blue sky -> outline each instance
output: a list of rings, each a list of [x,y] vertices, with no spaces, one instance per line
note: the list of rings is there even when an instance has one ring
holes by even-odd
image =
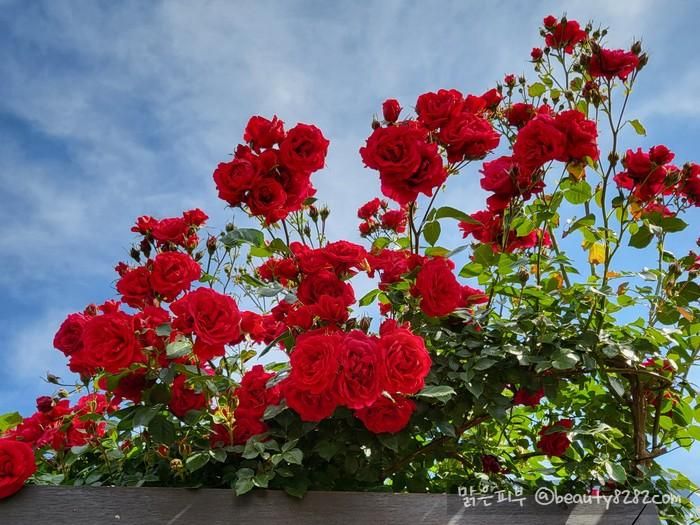
[[[278,115],[290,125],[298,121],[316,123],[332,142],[326,169],[313,177],[321,198],[333,207],[330,236],[338,238],[356,229],[355,209],[379,191],[375,174],[363,168],[357,151],[369,132],[371,118],[386,97],[396,97],[409,108],[419,93],[447,86],[479,94],[508,72],[531,73],[527,61],[530,48],[541,43],[537,30],[543,15],[565,13],[584,22],[592,18],[611,27],[610,46],[624,47],[640,36],[652,59],[638,82],[629,117],[642,119],[650,137],[635,138],[624,146],[670,145],[680,160],[700,160],[696,147],[700,129],[700,40],[696,25],[700,15],[700,3],[692,1],[497,1],[233,2],[229,1],[107,2],[0,0],[0,219],[2,226],[0,249],[0,334],[4,366],[0,370],[0,413],[15,409],[30,412],[35,395],[52,391],[39,378],[47,369],[62,376],[65,361],[51,346],[53,334],[67,313],[113,296],[114,264],[126,258],[132,238],[129,228],[137,215],[176,216],[183,210],[198,206],[210,213],[212,225],[222,226],[229,216],[215,194],[211,171],[235,147],[250,114]],[[463,174],[442,201],[471,212],[484,206],[476,172]],[[699,453],[672,455],[669,465],[698,464]],[[681,242],[682,249],[690,248],[698,230]],[[694,466],[694,479],[700,483],[700,467]]]

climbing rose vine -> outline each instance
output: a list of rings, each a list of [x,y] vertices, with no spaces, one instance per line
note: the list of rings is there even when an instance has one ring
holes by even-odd
[[[633,88],[648,59],[637,42],[628,49],[607,49],[604,30],[548,15],[541,29],[542,45],[529,53],[534,78],[511,74],[481,95],[445,88],[419,95],[414,106],[388,98],[358,152],[363,165],[378,177],[381,195],[358,207],[358,228],[366,244],[326,238],[330,210],[316,201],[314,181],[321,178],[330,141],[311,124],[286,125],[279,117],[252,116],[232,157],[217,166],[212,177],[219,197],[230,206],[234,217],[220,234],[212,235],[206,214],[197,208],[169,218],[139,217],[132,230],[136,236],[130,262],[117,264],[116,299],[68,315],[52,341],[79,379],[74,385],[50,374],[47,380],[61,387],[53,396],[40,396],[33,415],[6,414],[0,418],[0,497],[10,496],[24,484],[145,485],[232,487],[240,495],[256,487],[278,488],[300,497],[309,489],[441,492],[478,484],[501,490],[555,485],[573,493],[635,488],[657,494],[688,493],[696,488],[682,473],[662,467],[658,459],[679,447],[689,448],[700,435],[697,393],[688,376],[700,350],[700,255],[672,251],[696,214],[700,199],[700,164],[679,161],[667,145],[638,146],[644,125],[628,116]],[[487,194],[482,210],[462,211],[457,193],[445,193],[445,186],[478,183]],[[686,500],[661,508],[667,520],[684,524],[693,506]]]

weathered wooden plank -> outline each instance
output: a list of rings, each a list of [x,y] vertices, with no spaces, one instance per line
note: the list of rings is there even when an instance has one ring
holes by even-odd
[[[364,524],[489,525],[503,524],[522,525],[650,525],[659,523],[655,507],[641,505],[612,505],[606,510],[605,503],[573,506],[539,505],[529,498],[522,506],[516,502],[493,503],[489,506],[465,507],[457,495],[326,492],[311,492],[301,501],[276,491],[257,491],[238,498],[229,490],[205,489],[194,490],[167,488],[91,487],[26,487],[16,495],[0,502],[0,525],[178,525],[283,524],[288,523],[318,525]]]

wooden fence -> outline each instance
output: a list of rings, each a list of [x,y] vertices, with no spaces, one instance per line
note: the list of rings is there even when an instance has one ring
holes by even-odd
[[[611,504],[608,509],[604,502],[573,505],[538,504],[531,497],[521,503],[514,501],[484,501],[476,507],[466,507],[458,495],[329,492],[309,492],[302,501],[276,491],[256,491],[241,497],[234,496],[232,491],[217,489],[140,488],[120,487],[44,487],[30,486],[0,503],[0,525],[200,525],[248,524],[375,525],[387,524],[408,525],[416,524],[445,525],[467,524],[486,525],[506,524],[511,525],[650,525],[659,523],[655,506],[640,504]]]

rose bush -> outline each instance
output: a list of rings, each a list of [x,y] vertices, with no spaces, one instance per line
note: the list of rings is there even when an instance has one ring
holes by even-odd
[[[324,167],[329,142],[315,125],[299,124],[287,130],[279,117],[252,116],[231,161],[220,163],[212,175],[220,198],[236,209],[234,220],[218,235],[203,235],[208,216],[197,209],[172,218],[139,217],[132,230],[138,235],[129,263],[118,263],[117,298],[69,315],[53,339],[80,380],[70,385],[51,375],[48,380],[63,387],[52,397],[40,396],[34,415],[6,414],[0,418],[0,498],[10,495],[28,478],[39,484],[233,487],[238,495],[257,487],[279,488],[299,497],[309,489],[440,492],[477,484],[505,490],[553,485],[578,494],[599,486],[664,494],[696,490],[683,473],[663,468],[658,459],[678,447],[690,448],[700,434],[697,392],[688,375],[700,352],[700,255],[670,251],[700,202],[700,164],[676,164],[668,147],[638,148],[634,141],[646,132],[640,121],[627,119],[630,94],[648,59],[637,42],[628,50],[605,49],[606,31],[549,15],[540,30],[546,47],[531,50],[534,81],[510,74],[494,88],[478,96],[447,88],[418,96],[414,113],[394,99],[386,100],[359,155],[367,168],[377,171],[382,195],[359,207],[360,231],[368,246],[325,238],[330,209],[317,204],[311,176]],[[470,213],[438,204],[444,187],[456,178],[477,178],[489,194],[484,209]],[[667,520],[683,524],[693,510],[688,500],[662,509]],[[355,277],[362,273],[376,284],[361,293]]]

